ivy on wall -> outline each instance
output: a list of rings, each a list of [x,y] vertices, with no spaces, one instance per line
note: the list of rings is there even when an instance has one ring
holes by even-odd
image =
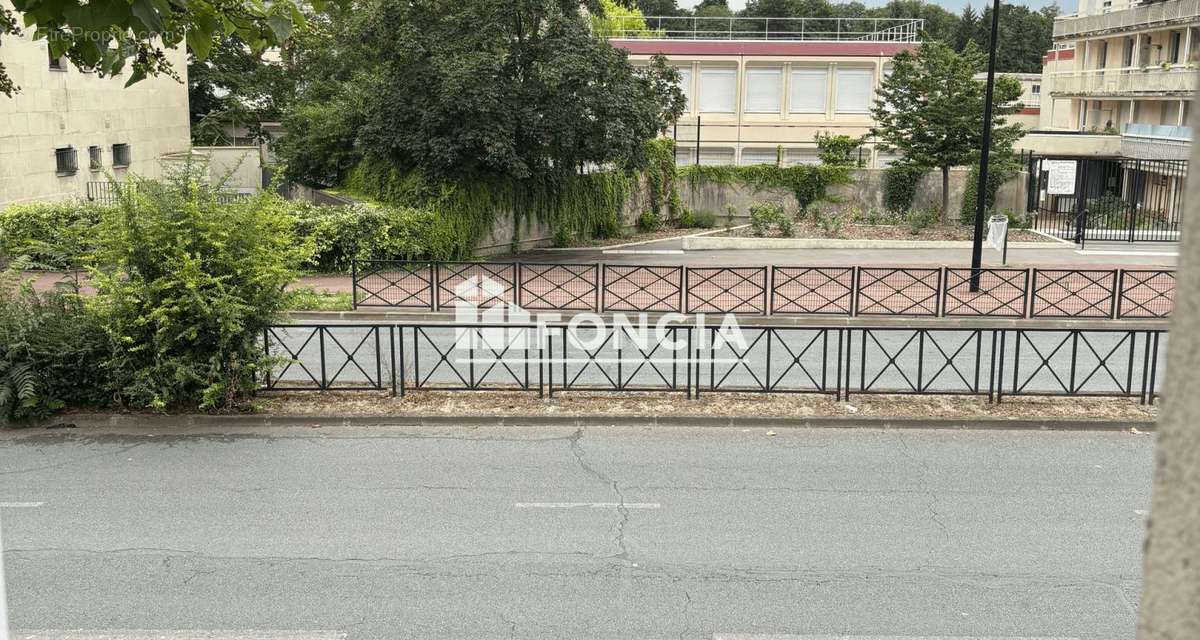
[[[646,151],[648,162],[645,172],[650,210],[656,216],[660,216],[664,205],[668,208],[669,220],[678,221],[682,214],[682,207],[676,182],[675,142],[671,139],[657,138],[646,142]]]
[[[817,201],[826,198],[830,187],[852,182],[847,166],[805,165],[785,167],[768,165],[732,166],[715,166],[691,165],[678,169],[678,175],[693,189],[705,183],[746,186],[756,190],[779,188],[791,190],[802,210]]]
[[[471,257],[478,243],[491,232],[498,218],[504,214],[511,214],[514,238],[519,238],[521,227],[535,221],[549,226],[561,242],[590,238],[608,238],[619,234],[621,227],[621,213],[632,186],[632,175],[622,171],[603,171],[586,174],[552,174],[537,178],[521,179],[493,176],[479,176],[457,181],[435,179],[417,171],[399,171],[389,163],[364,161],[350,172],[346,184],[348,192],[387,203],[429,209],[435,212],[455,240],[455,258]]]

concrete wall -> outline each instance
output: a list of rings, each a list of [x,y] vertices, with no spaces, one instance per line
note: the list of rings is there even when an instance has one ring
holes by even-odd
[[[185,55],[181,49],[166,52],[182,82],[167,77],[149,78],[125,89],[129,71],[110,79],[79,71],[64,61],[63,70],[51,70],[46,40],[33,41],[27,28],[23,36],[5,36],[0,51],[0,59],[21,91],[11,98],[0,96],[0,207],[16,202],[84,197],[87,181],[105,181],[107,172],[119,178],[129,172],[154,177],[160,175],[159,158],[167,153],[187,151],[190,141]],[[74,146],[79,169],[72,175],[58,176],[56,171],[55,148]],[[131,164],[126,168],[113,168],[113,144],[130,144]],[[101,168],[95,171],[89,169],[89,146],[101,147]],[[12,9],[10,0],[0,0],[0,6]]]
[[[712,211],[721,221],[726,214],[726,207],[731,204],[737,208],[739,219],[748,216],[748,207],[755,202],[773,200],[784,202],[791,212],[798,210],[798,204],[789,189],[770,189],[758,191],[744,186],[712,184],[702,184],[693,189],[685,183],[680,184],[681,199],[685,206],[694,210]],[[837,187],[830,192],[841,201],[828,207],[842,210],[855,208],[861,211],[884,209],[884,171],[876,169],[852,171],[853,180],[851,184]],[[1022,173],[1002,186],[997,196],[997,206],[1000,211],[1010,209],[1017,213],[1023,213],[1026,206],[1026,175]],[[935,170],[926,175],[919,185],[913,207],[917,209],[941,208],[941,173]],[[950,207],[953,217],[958,217],[970,172],[968,168],[950,170]]]
[[[262,189],[262,165],[259,146],[228,146],[226,147],[197,147],[193,150],[207,159],[209,176],[213,181],[222,183],[225,189],[245,193],[252,193]]]

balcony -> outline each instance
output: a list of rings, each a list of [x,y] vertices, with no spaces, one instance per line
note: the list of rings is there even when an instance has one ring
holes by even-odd
[[[1052,96],[1106,97],[1187,97],[1193,94],[1197,86],[1197,70],[1176,66],[1165,69],[1161,67],[1100,69],[1052,74],[1053,82]]]
[[[1082,16],[1068,16],[1055,19],[1053,37],[1055,41],[1069,41],[1087,37],[1101,36],[1107,34],[1124,32],[1136,29],[1147,29],[1200,22],[1200,0],[1168,0],[1159,2],[1144,2],[1138,6],[1105,14]]]
[[[1129,158],[1163,160],[1188,160],[1191,154],[1192,128],[1187,126],[1172,126],[1129,123],[1122,134],[1121,155]]]
[[[619,40],[721,40],[746,41],[867,42],[917,43],[924,23],[923,19],[896,18],[759,18],[737,17],[651,16],[630,16],[607,18],[598,35]]]

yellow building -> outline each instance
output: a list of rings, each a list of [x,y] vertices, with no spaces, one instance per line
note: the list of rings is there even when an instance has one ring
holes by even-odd
[[[898,19],[777,19],[649,17],[643,30],[617,30],[611,43],[629,51],[635,64],[661,53],[680,69],[688,107],[672,132],[677,142],[678,162],[716,165],[774,163],[781,152],[784,164],[818,163],[815,137],[820,133],[866,136],[874,124],[870,112],[879,83],[889,71],[891,58],[901,51],[916,47],[922,20]],[[896,158],[879,152],[869,139],[862,147],[862,159],[867,167],[885,166]]]

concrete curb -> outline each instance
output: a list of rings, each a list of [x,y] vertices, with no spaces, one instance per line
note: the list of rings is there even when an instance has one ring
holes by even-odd
[[[744,228],[751,225],[743,224],[727,229],[723,227],[694,233],[671,236],[612,245],[606,245],[586,247],[547,247],[540,250],[554,252],[565,252],[563,253],[598,251],[602,253],[607,253],[611,250],[677,240],[705,236],[724,232],[728,230]]]
[[[797,249],[960,249],[973,247],[970,241],[932,241],[845,239],[802,238],[754,238],[732,237],[705,237],[687,236],[682,239],[682,248],[686,251],[725,250],[774,250]],[[1009,242],[1009,249],[1055,249],[1064,250],[1073,249],[1074,245],[1066,245],[1050,242]]]
[[[987,430],[1127,431],[1132,427],[1144,432],[1155,431],[1155,422],[1151,420],[1133,420],[958,418],[906,418],[839,416],[822,417],[652,416],[461,416],[435,415],[365,416],[209,415],[203,414],[157,415],[106,414],[67,414],[47,423],[43,428],[70,425],[81,428],[152,429],[188,428],[218,429],[280,427],[552,427],[600,428],[607,427],[677,427],[789,429],[808,428]],[[29,429],[13,429],[10,433],[29,432]]]

